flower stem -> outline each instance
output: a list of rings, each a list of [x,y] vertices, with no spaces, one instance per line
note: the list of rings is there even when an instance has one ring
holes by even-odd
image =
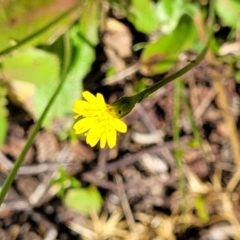
[[[132,110],[136,103],[138,103],[168,83],[178,78],[186,73],[199,64],[204,58],[208,50],[211,40],[213,31],[214,17],[215,19],[214,10],[214,0],[210,0],[209,7],[209,17],[210,21],[209,28],[209,34],[205,46],[201,52],[194,61],[191,62],[181,69],[168,77],[156,83],[152,86],[140,92],[135,95],[128,97],[123,97],[118,100],[114,103],[111,105],[116,106],[116,108],[120,111],[119,115],[120,117],[124,117],[126,115]]]
[[[163,86],[172,81],[178,78],[186,73],[194,67],[198,65],[204,58],[206,54],[210,44],[213,32],[214,16],[214,0],[210,0],[209,13],[210,24],[209,29],[209,35],[205,46],[202,51],[197,57],[194,61],[191,62],[187,65],[175,73],[168,77],[158,82],[152,86],[139,93],[139,95],[141,95],[145,98],[159,89]]]
[[[0,196],[0,207],[3,202],[6,195],[11,186],[11,185],[15,178],[18,172],[18,171],[22,164],[28,151],[32,145],[34,139],[36,135],[40,129],[45,118],[49,110],[62,88],[64,84],[69,67],[69,53],[70,55],[69,48],[69,39],[67,34],[65,34],[64,37],[64,53],[63,70],[61,74],[61,80],[57,88],[48,103],[38,121],[35,125],[23,149],[20,155],[16,161],[12,169],[6,179],[1,189]]]

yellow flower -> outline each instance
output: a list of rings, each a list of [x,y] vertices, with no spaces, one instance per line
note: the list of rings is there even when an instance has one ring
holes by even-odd
[[[73,126],[76,134],[80,134],[85,133],[86,138],[86,142],[92,147],[96,145],[100,141],[100,148],[104,148],[107,143],[109,147],[112,148],[116,145],[117,131],[123,133],[127,132],[127,126],[124,122],[119,119],[119,115],[117,112],[117,108],[110,105],[106,104],[102,94],[99,93],[95,96],[87,91],[83,91],[82,95],[85,100],[78,100],[74,102],[73,110],[76,114],[74,119],[81,118]]]

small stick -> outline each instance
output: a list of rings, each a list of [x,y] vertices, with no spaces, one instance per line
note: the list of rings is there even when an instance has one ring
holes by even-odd
[[[129,226],[129,227],[132,237],[133,240],[137,240],[138,239],[138,235],[135,229],[135,222],[130,206],[126,195],[124,186],[122,178],[119,174],[116,174],[115,177],[116,182],[118,187],[118,191],[121,202],[126,219]]]

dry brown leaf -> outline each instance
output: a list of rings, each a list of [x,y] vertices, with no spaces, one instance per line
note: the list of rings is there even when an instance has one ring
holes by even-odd
[[[132,54],[131,48],[132,44],[132,38],[131,34],[129,30],[125,25],[114,19],[110,18],[108,18],[106,22],[105,35],[104,33],[103,41],[105,45],[104,49],[109,60],[110,64],[114,68],[116,72],[120,71],[126,68],[125,61],[124,63],[124,58],[130,57]]]
[[[23,107],[25,110],[31,113],[33,113],[33,98],[35,90],[35,86],[33,83],[16,80],[12,80],[9,84],[9,95],[12,101],[16,104]]]

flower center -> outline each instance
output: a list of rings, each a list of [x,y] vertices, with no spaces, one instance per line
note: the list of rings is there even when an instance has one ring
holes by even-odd
[[[119,117],[114,107],[113,107],[109,105],[107,105],[107,112],[114,118],[119,118]]]

